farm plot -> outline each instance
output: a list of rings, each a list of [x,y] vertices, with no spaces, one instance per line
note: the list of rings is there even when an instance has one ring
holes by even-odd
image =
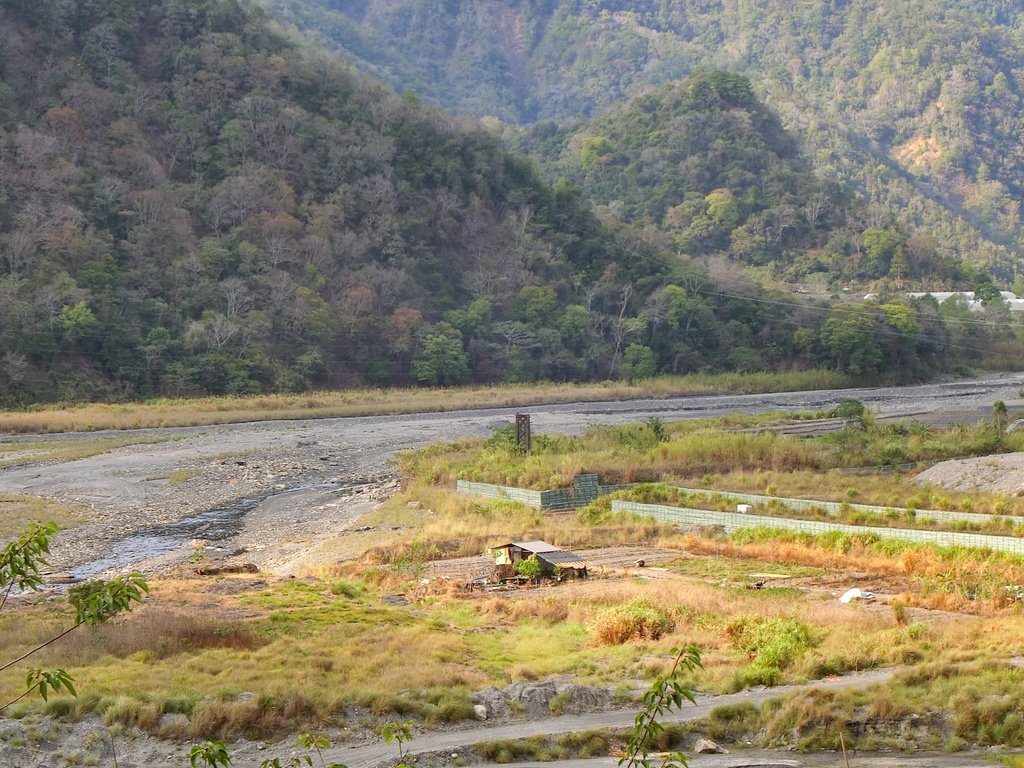
[[[670,562],[685,556],[679,551],[665,548],[636,546],[622,546],[580,550],[573,552],[586,561],[592,573],[602,570],[612,570],[635,567],[638,561],[643,561],[647,566]],[[485,555],[432,561],[427,566],[425,578],[443,578],[464,583],[490,576],[494,570],[494,559]]]

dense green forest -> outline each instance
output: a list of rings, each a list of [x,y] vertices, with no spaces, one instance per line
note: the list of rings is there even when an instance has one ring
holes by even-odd
[[[1021,251],[1020,206],[1024,193],[1024,155],[1020,151],[1024,49],[1019,23],[1021,5],[1013,0],[847,0],[808,0],[804,2],[720,0],[515,0],[500,3],[460,0],[262,0],[284,22],[342,50],[361,67],[394,86],[461,113],[494,116],[508,124],[569,123],[603,114],[609,108],[656,85],[678,80],[703,67],[728,69],[748,76],[758,94],[804,142],[815,169],[827,179],[854,187],[865,199],[872,226],[915,228],[933,238],[942,257],[968,256],[1008,285],[1018,273]]]
[[[746,370],[832,365],[855,374],[915,379],[1004,343],[1011,331],[997,299],[980,318],[961,305],[895,302],[869,307],[809,306],[720,265],[698,268],[679,242],[702,243],[715,252],[753,222],[782,204],[803,210],[815,195],[826,195],[830,210],[764,247],[810,254],[865,223],[840,191],[809,174],[788,135],[741,78],[715,71],[627,107],[645,113],[649,130],[694,111],[721,131],[752,121],[727,150],[691,135],[695,177],[644,202],[607,172],[603,144],[587,145],[594,189],[623,198],[622,218],[595,213],[570,178],[549,186],[492,133],[395,94],[328,56],[288,41],[264,17],[229,0],[23,0],[0,5],[0,400],[10,406],[50,400],[303,389],[315,386],[637,378],[663,371]],[[895,228],[860,230],[861,253],[889,258],[877,271],[886,275],[911,246]],[[607,138],[627,161],[644,149],[609,131]],[[731,158],[721,177],[696,180],[721,156]],[[552,158],[575,140],[556,131],[550,137]],[[642,227],[642,219],[670,218],[669,231]],[[714,194],[718,184],[732,184],[735,201]],[[987,285],[983,276],[960,266],[964,278]],[[761,192],[751,176],[771,181]]]

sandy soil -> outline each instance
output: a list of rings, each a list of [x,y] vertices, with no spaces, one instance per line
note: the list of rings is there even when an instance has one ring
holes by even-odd
[[[1024,452],[1012,453],[975,458],[944,461],[922,472],[915,478],[916,482],[935,485],[963,492],[980,491],[989,491],[1010,494],[1024,494]]]

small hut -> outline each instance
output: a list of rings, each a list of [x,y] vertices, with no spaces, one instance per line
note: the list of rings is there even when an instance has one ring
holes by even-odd
[[[550,578],[587,578],[587,563],[581,557],[542,541],[528,541],[526,542],[511,542],[492,549],[499,576],[509,576],[515,573],[515,566],[520,562],[534,555],[540,563],[542,574]]]

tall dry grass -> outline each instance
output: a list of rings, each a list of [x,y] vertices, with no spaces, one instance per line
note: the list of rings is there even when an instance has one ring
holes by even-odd
[[[828,569],[875,573],[881,576],[911,576],[917,581],[919,589],[901,596],[902,602],[914,606],[979,614],[1008,607],[1013,604],[1014,594],[1003,587],[1024,584],[1024,563],[995,553],[984,556],[977,552],[950,550],[947,554],[930,547],[909,547],[897,553],[851,536],[845,540],[842,548],[837,549],[832,542],[805,537],[795,540],[783,533],[774,538],[766,533],[762,540],[742,542],[688,535],[684,548],[692,553],[782,565],[793,564]]]
[[[544,403],[658,398],[704,394],[749,393],[854,387],[852,380],[833,371],[814,370],[798,372],[671,376],[652,379],[633,384],[618,381],[586,384],[517,384],[446,388],[370,389],[283,394],[162,399],[134,403],[39,406],[23,411],[0,411],[0,433],[43,433],[204,425],[280,419],[306,419],[536,405]]]
[[[125,658],[131,656],[143,660],[166,659],[181,654],[195,652],[204,649],[231,649],[241,651],[250,651],[270,641],[241,622],[222,621],[209,614],[199,614],[155,606],[147,606],[130,617],[113,623],[81,628],[51,646],[46,653],[47,657],[65,664],[81,665],[90,664],[105,657]]]
[[[61,461],[72,461],[97,455],[127,446],[159,443],[182,439],[176,436],[139,436],[135,437],[118,437],[90,438],[67,441],[48,440],[25,442],[0,442],[0,468]]]
[[[668,442],[658,442],[632,426],[594,429],[577,438],[539,436],[530,454],[521,455],[502,446],[487,445],[478,440],[464,440],[408,453],[400,457],[399,466],[405,476],[425,483],[452,485],[459,479],[541,490],[571,485],[573,478],[582,472],[597,472],[604,483],[656,482],[665,479],[731,471],[755,471],[762,469],[779,472],[822,469],[829,454],[811,441],[765,433],[739,433],[724,431],[711,422],[700,429],[676,430]]]
[[[914,479],[915,472],[901,473],[854,474],[836,470],[775,472],[760,468],[752,471],[746,470],[727,471],[706,476],[688,472],[689,478],[710,491],[715,490],[763,494],[769,489],[772,495],[903,508],[953,510],[992,514],[1024,515],[1024,497],[981,491],[962,492],[930,485],[919,484]]]

